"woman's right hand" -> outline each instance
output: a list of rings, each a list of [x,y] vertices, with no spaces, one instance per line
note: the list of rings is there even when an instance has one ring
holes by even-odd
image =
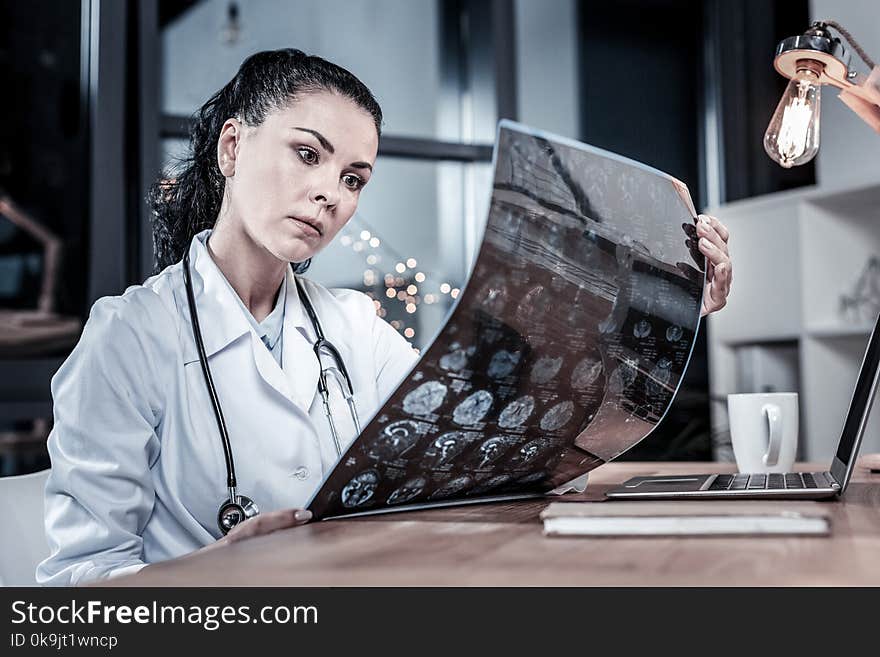
[[[208,550],[238,542],[246,539],[271,533],[283,529],[305,524],[311,520],[312,516],[311,512],[305,509],[287,509],[283,510],[262,513],[256,516],[249,518],[232,529],[223,537],[212,544],[204,547],[200,551]]]

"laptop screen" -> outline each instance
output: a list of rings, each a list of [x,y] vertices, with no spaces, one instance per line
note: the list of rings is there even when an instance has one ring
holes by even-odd
[[[880,365],[880,332],[877,327],[880,323],[879,316],[871,335],[859,373],[855,388],[843,429],[836,456],[843,464],[848,466],[857,449],[860,436],[859,428],[863,418],[869,410],[872,401],[877,370]]]

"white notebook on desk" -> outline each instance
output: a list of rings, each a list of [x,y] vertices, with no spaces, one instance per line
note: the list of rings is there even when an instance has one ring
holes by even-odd
[[[825,536],[831,534],[830,513],[819,502],[801,502],[785,505],[757,502],[716,502],[709,504],[700,501],[658,502],[635,502],[557,502],[550,504],[541,514],[544,524],[544,535],[551,536],[759,536],[801,535]]]

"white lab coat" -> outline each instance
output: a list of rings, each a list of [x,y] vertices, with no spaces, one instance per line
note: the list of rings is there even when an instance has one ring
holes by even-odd
[[[51,555],[37,567],[37,580],[44,584],[69,585],[134,572],[146,564],[180,556],[211,543],[221,536],[216,519],[219,503],[227,497],[225,460],[220,436],[203,377],[192,332],[180,261],[119,296],[100,298],[93,307],[79,343],[52,380],[55,423],[47,443],[53,467],[46,488],[45,524]],[[228,283],[204,246],[210,231],[204,231],[191,240],[190,251],[193,285],[205,347],[233,450],[239,493],[251,497],[262,511],[303,507],[338,459],[317,389],[318,362],[312,348],[315,333],[300,302],[292,271],[288,268],[281,368],[251,326]],[[372,299],[353,290],[331,290],[301,278],[328,340],[337,347],[352,379],[360,422],[364,426],[418,358],[404,338],[376,315]],[[332,387],[331,404],[344,449],[355,437],[353,422],[338,387]]]

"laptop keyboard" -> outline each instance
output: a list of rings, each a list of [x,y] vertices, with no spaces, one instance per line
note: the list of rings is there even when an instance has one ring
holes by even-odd
[[[770,474],[738,474],[732,475],[726,474],[718,475],[710,486],[708,490],[712,491],[723,490],[775,490],[798,489],[814,489],[820,486],[827,486],[823,473],[772,473]]]

